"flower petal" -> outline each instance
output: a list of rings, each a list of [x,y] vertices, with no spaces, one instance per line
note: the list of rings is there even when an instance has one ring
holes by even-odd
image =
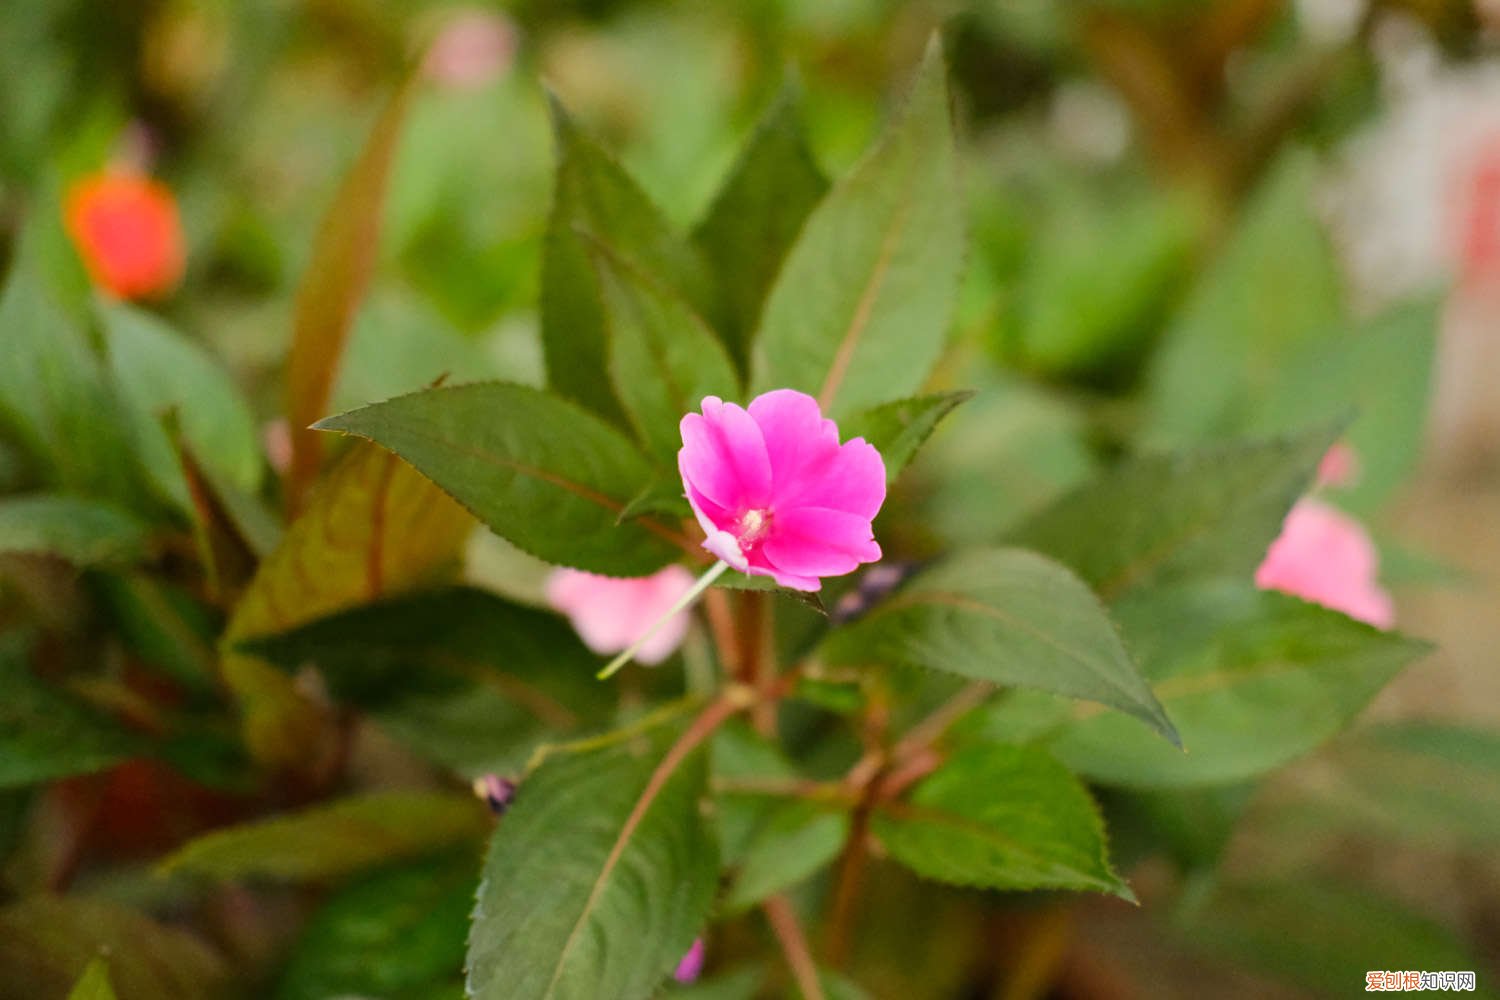
[[[679,453],[679,466],[684,478],[721,507],[736,512],[768,505],[771,493],[771,468],[764,437],[759,427],[743,408],[711,396],[702,401],[702,417],[696,420],[691,413],[680,424],[685,444]]]
[[[878,451],[861,437],[842,444],[820,467],[806,469],[802,478],[794,487],[785,493],[778,491],[778,508],[815,507],[849,512],[870,520],[878,513],[886,496],[886,472],[884,462]]]
[[[780,571],[801,576],[835,576],[850,572],[862,563],[878,561],[881,557],[880,546],[873,540],[869,518],[845,511],[815,507],[803,507],[785,511],[778,510],[771,535],[762,547],[767,561]]]
[[[765,393],[753,399],[746,410],[762,430],[772,470],[773,492],[776,502],[793,494],[808,476],[832,462],[838,451],[838,430],[833,421],[824,419],[815,398],[789,388]]]

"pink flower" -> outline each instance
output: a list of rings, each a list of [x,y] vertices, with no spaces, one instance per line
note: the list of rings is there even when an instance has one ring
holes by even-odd
[[[1325,488],[1339,488],[1352,485],[1357,481],[1360,471],[1359,459],[1354,447],[1340,440],[1330,447],[1320,461],[1316,475],[1317,486]]]
[[[673,978],[679,983],[691,983],[696,981],[701,974],[705,963],[705,944],[703,938],[699,937],[693,943],[689,950],[682,958],[673,974]]]
[[[626,649],[652,627],[693,584],[693,576],[681,566],[671,565],[650,576],[634,578],[611,578],[571,569],[558,569],[549,577],[546,587],[547,599],[554,608],[565,614],[586,645],[596,653],[607,654]],[[689,614],[683,610],[670,619],[636,651],[635,659],[647,664],[659,663],[672,653],[682,641],[689,623]]]
[[[885,497],[885,467],[878,450],[860,438],[840,444],[836,424],[823,418],[817,402],[805,393],[784,389],[761,394],[746,409],[711,396],[702,401],[702,414],[690,413],[680,421],[683,444],[678,457],[687,497],[707,537],[702,546],[739,572],[772,577],[782,586],[807,591],[819,591],[822,577],[848,574],[860,564],[880,560],[882,551],[873,538],[871,524]]]
[[[1380,587],[1377,578],[1377,552],[1360,523],[1329,506],[1313,499],[1302,499],[1289,512],[1279,537],[1272,543],[1254,578],[1257,586],[1287,593],[1341,612],[1379,628],[1390,628],[1394,622],[1394,611],[1390,595]]]
[[[431,79],[457,90],[475,90],[491,82],[507,70],[513,58],[517,43],[516,30],[512,22],[502,14],[480,9],[466,9],[457,12],[444,23],[427,52],[423,68]]]

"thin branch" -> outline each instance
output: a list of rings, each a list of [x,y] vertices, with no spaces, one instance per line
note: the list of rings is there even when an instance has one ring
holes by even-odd
[[[970,712],[985,702],[996,690],[993,684],[983,681],[976,681],[967,685],[951,698],[911,728],[898,744],[892,756],[898,760],[905,758],[936,743],[950,727]]]
[[[788,899],[783,895],[774,895],[762,902],[762,908],[783,952],[794,979],[805,1000],[826,1000],[805,934],[795,912]]]

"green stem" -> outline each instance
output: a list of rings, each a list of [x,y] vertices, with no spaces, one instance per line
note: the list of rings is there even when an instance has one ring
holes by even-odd
[[[642,645],[650,639],[673,617],[693,604],[701,594],[721,576],[730,567],[724,561],[718,561],[699,578],[694,586],[673,604],[671,608],[661,616],[633,643],[618,655],[595,676],[601,680],[609,678],[633,658]]]

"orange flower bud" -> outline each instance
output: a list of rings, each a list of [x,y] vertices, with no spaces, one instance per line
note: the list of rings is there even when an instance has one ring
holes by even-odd
[[[184,241],[175,199],[170,190],[156,180],[134,172],[106,171],[81,179],[70,188],[65,203],[65,225],[94,283],[120,299],[145,299],[162,297],[178,285],[185,269]]]

